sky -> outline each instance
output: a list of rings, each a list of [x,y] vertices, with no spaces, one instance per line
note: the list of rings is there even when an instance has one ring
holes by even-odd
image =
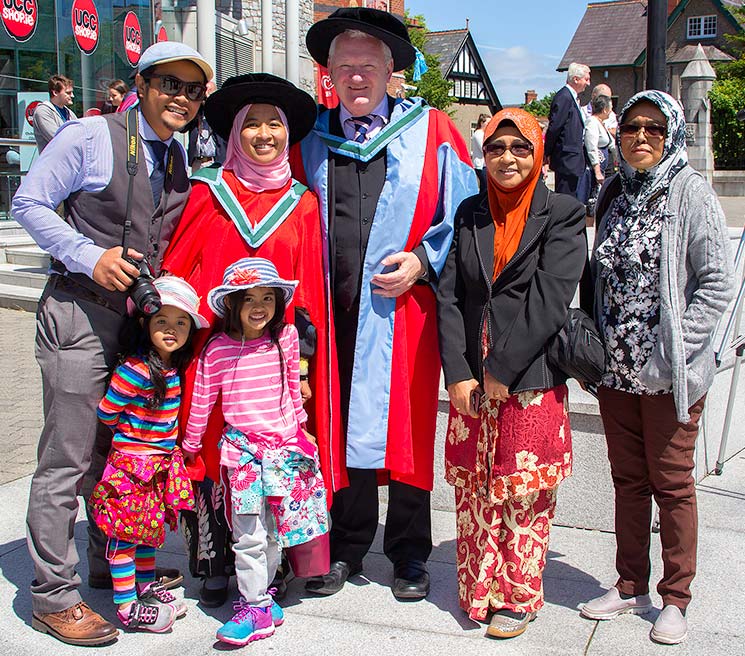
[[[565,73],[557,73],[556,69],[587,7],[587,0],[406,0],[405,5],[411,15],[423,14],[429,31],[465,28],[468,17],[470,31],[487,68],[498,96],[503,104],[523,103],[526,89],[535,89],[539,98],[560,88],[565,83]]]

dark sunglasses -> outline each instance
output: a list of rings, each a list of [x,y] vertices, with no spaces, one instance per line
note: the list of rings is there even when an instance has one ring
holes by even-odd
[[[504,144],[500,142],[494,142],[483,145],[483,150],[484,154],[489,156],[500,157],[508,150],[517,158],[524,158],[529,156],[533,150],[532,144],[520,143],[513,143],[508,147]]]
[[[186,82],[176,77],[169,75],[151,74],[145,78],[149,83],[152,78],[158,78],[160,81],[160,91],[165,94],[172,97],[178,96],[183,91],[187,98],[192,101],[200,101],[204,99],[207,88],[205,84],[198,82]]]
[[[643,129],[647,137],[658,138],[663,138],[666,134],[666,127],[661,125],[655,124],[642,125],[628,124],[625,123],[618,126],[621,136],[632,136],[636,137],[641,130]]]

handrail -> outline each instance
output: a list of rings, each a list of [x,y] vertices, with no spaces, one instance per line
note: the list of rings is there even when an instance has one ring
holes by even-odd
[[[35,146],[37,145],[35,140],[23,139],[10,138],[6,138],[0,137],[0,146],[23,146],[28,145]]]

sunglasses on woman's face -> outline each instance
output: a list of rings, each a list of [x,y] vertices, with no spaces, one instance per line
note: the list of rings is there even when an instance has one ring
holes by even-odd
[[[200,101],[204,99],[207,88],[205,84],[198,82],[186,82],[174,76],[168,75],[151,74],[146,79],[149,81],[154,78],[160,79],[160,91],[166,95],[173,97],[178,96],[183,90],[186,97],[191,101]]]
[[[516,158],[524,158],[529,156],[533,150],[533,144],[517,142],[507,146],[503,143],[498,141],[486,144],[483,147],[484,154],[491,157],[502,157],[508,149]]]
[[[638,125],[630,123],[624,123],[619,126],[620,135],[627,137],[631,136],[636,137],[641,130],[644,130],[645,136],[648,138],[661,138],[665,136],[666,132],[666,127],[661,125],[656,124]]]

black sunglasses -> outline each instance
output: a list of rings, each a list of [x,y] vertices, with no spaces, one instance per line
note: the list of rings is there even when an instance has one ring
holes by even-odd
[[[666,134],[666,127],[658,124],[638,125],[629,123],[625,123],[618,126],[621,136],[632,136],[636,137],[641,130],[643,129],[647,137],[658,138],[663,138]]]
[[[149,83],[152,78],[158,78],[160,81],[160,88],[161,92],[169,96],[174,97],[179,95],[183,90],[185,96],[192,101],[200,101],[204,99],[207,89],[206,84],[198,82],[186,82],[174,76],[168,75],[161,75],[153,73],[149,75],[145,78]]]
[[[528,143],[512,143],[509,147],[500,142],[494,142],[483,145],[483,150],[484,154],[489,156],[500,157],[508,150],[517,158],[524,158],[529,156],[533,150],[533,145]]]

